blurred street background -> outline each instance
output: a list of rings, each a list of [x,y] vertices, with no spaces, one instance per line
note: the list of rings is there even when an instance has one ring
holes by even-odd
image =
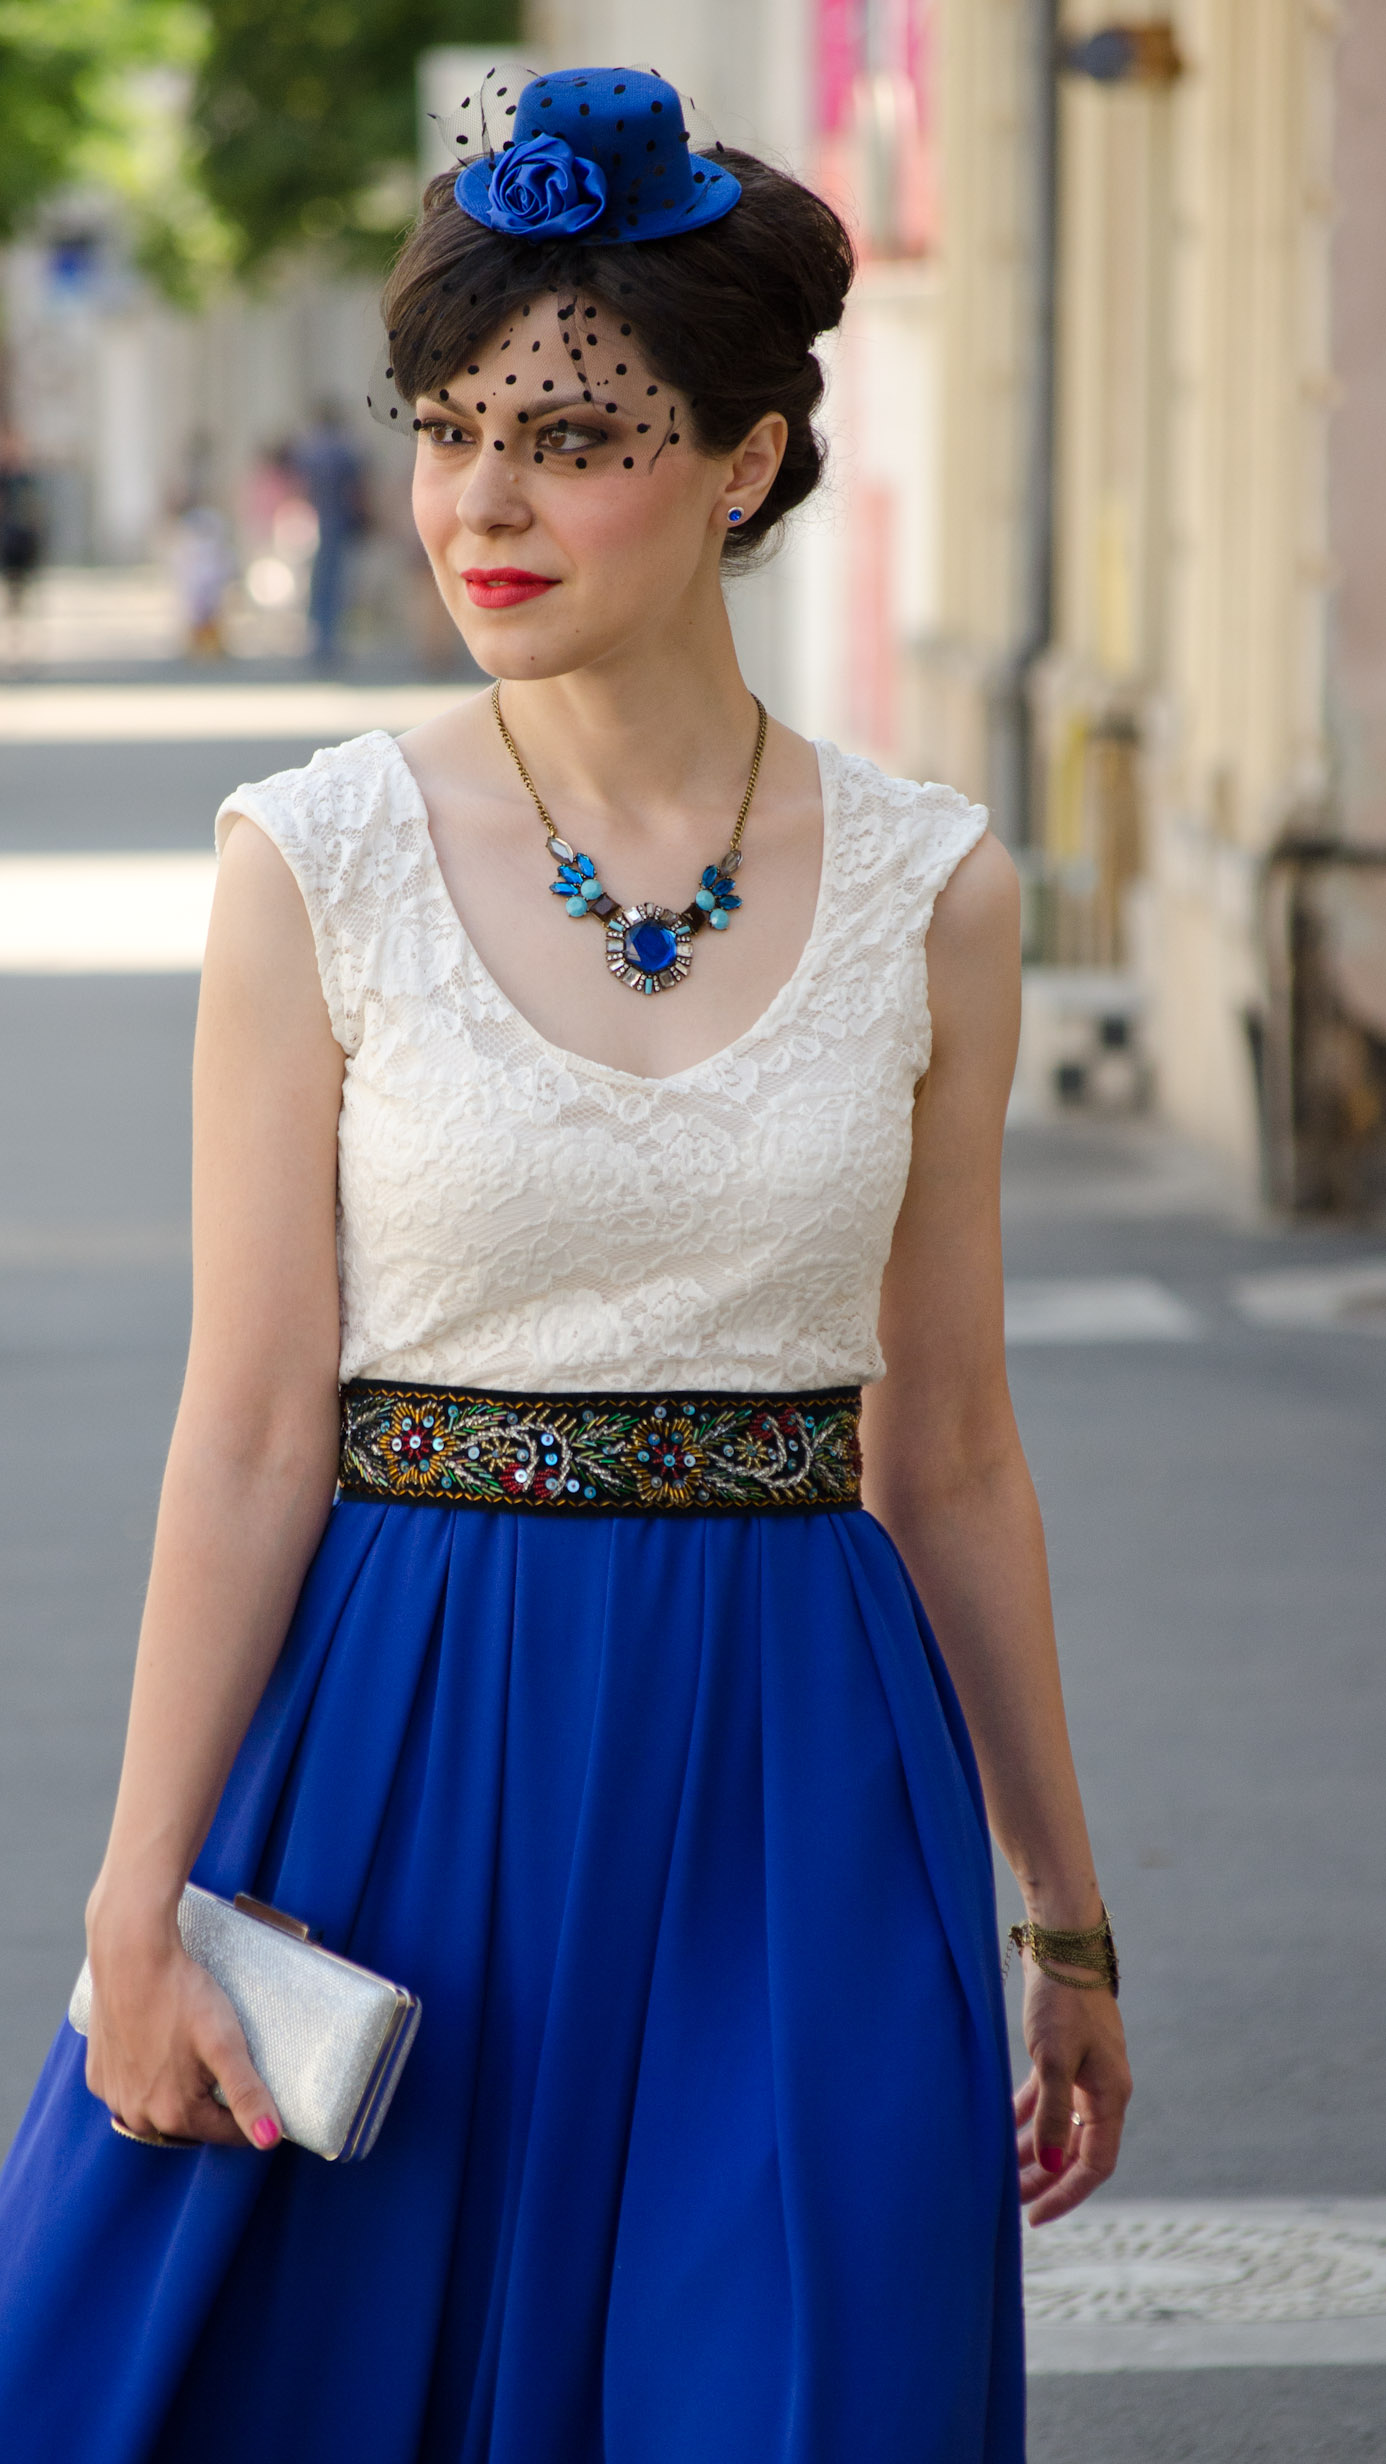
[[[398,730],[478,681],[438,602],[408,520],[409,451],[368,417],[378,281],[465,96],[546,66],[621,59],[656,66],[696,99],[698,130],[770,154],[831,193],[859,234],[863,273],[829,363],[830,484],[733,607],[748,680],[789,723],[986,799],[1026,885],[1025,1024],[1006,1166],[1008,1325],[1016,1399],[1047,1519],[1074,1735],[1123,1959],[1138,2089],[1126,2165],[1109,2194],[1029,2247],[1033,2464],[1349,2464],[1386,2458],[1386,2147],[1382,2139],[1386,1514],[1386,6],[1375,0],[1183,0],[1169,9],[1023,0],[397,0],[0,0],[0,2148],[11,2136],[81,1955],[81,1911],[108,1819],[152,1517],[187,1332],[187,1080],[216,805],[230,788],[374,725]]]

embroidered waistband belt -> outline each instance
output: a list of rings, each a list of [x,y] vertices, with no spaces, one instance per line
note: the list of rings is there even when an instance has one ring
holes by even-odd
[[[435,1386],[354,1380],[341,1390],[340,1493],[349,1498],[590,1513],[669,1511],[696,1513],[841,1509],[860,1503],[859,1388],[759,1397],[722,1394],[492,1394]]]

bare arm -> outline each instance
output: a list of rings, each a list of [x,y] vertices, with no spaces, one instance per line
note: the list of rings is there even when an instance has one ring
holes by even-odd
[[[307,912],[283,858],[257,827],[241,821],[225,846],[203,974],[194,1064],[193,1321],[188,1368],[164,1480],[120,1788],[107,1852],[87,1910],[94,2002],[87,2080],[129,2127],[238,2144],[276,2118],[224,1997],[181,1952],[174,1912],[243,1734],[281,1645],[301,1581],[329,1510],[336,1476],[338,1311],[335,1247],[336,1129],[343,1063],[323,1003]],[[235,2119],[210,2099],[214,2078],[230,2097]]]
[[[937,1633],[977,1751],[990,1822],[1035,1920],[1055,1927],[1086,1928],[1100,1922],[1101,1903],[1065,1725],[1041,1521],[1011,1408],[1005,1369],[999,1195],[1001,1143],[1019,1025],[1019,914],[1014,870],[995,841],[983,840],[940,896],[928,943],[935,1052],[917,1104],[912,1170],[883,1288],[881,1334],[888,1375],[867,1394],[863,1424],[866,1503],[896,1539]],[[1018,2099],[1024,2191],[1037,2223],[1071,2208],[1113,2170],[1130,2086],[1120,2022],[1112,1996],[1049,1982],[1027,1963],[1026,2036],[1035,2069]],[[1084,2116],[1080,2137],[1070,2127],[1074,2109]]]

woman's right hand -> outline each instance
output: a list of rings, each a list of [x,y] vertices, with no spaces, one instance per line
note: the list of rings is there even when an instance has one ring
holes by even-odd
[[[86,2066],[86,2084],[132,2134],[269,2151],[283,2137],[276,2105],[252,2065],[241,2026],[224,1991],[184,1952],[172,1911],[120,1915],[94,1896],[87,1916],[93,1988]],[[220,2085],[225,2107],[213,2097],[213,2085]]]

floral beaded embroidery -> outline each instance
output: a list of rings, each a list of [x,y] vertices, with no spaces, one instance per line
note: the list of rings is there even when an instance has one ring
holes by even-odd
[[[707,1488],[707,1460],[691,1418],[675,1417],[660,1421],[654,1418],[632,1433],[633,1475],[640,1502],[649,1508],[696,1505],[698,1487]]]
[[[342,1389],[341,1489],[344,1495],[463,1505],[543,1507],[572,1511],[799,1511],[856,1505],[860,1496],[859,1389],[770,1399],[723,1396],[495,1396],[450,1389],[397,1386],[357,1380]]]
[[[416,1415],[411,1407],[402,1404],[393,1412],[386,1441],[399,1479],[409,1494],[415,1491],[431,1468],[433,1455],[442,1450],[443,1440],[437,1429],[435,1413],[428,1411]]]

